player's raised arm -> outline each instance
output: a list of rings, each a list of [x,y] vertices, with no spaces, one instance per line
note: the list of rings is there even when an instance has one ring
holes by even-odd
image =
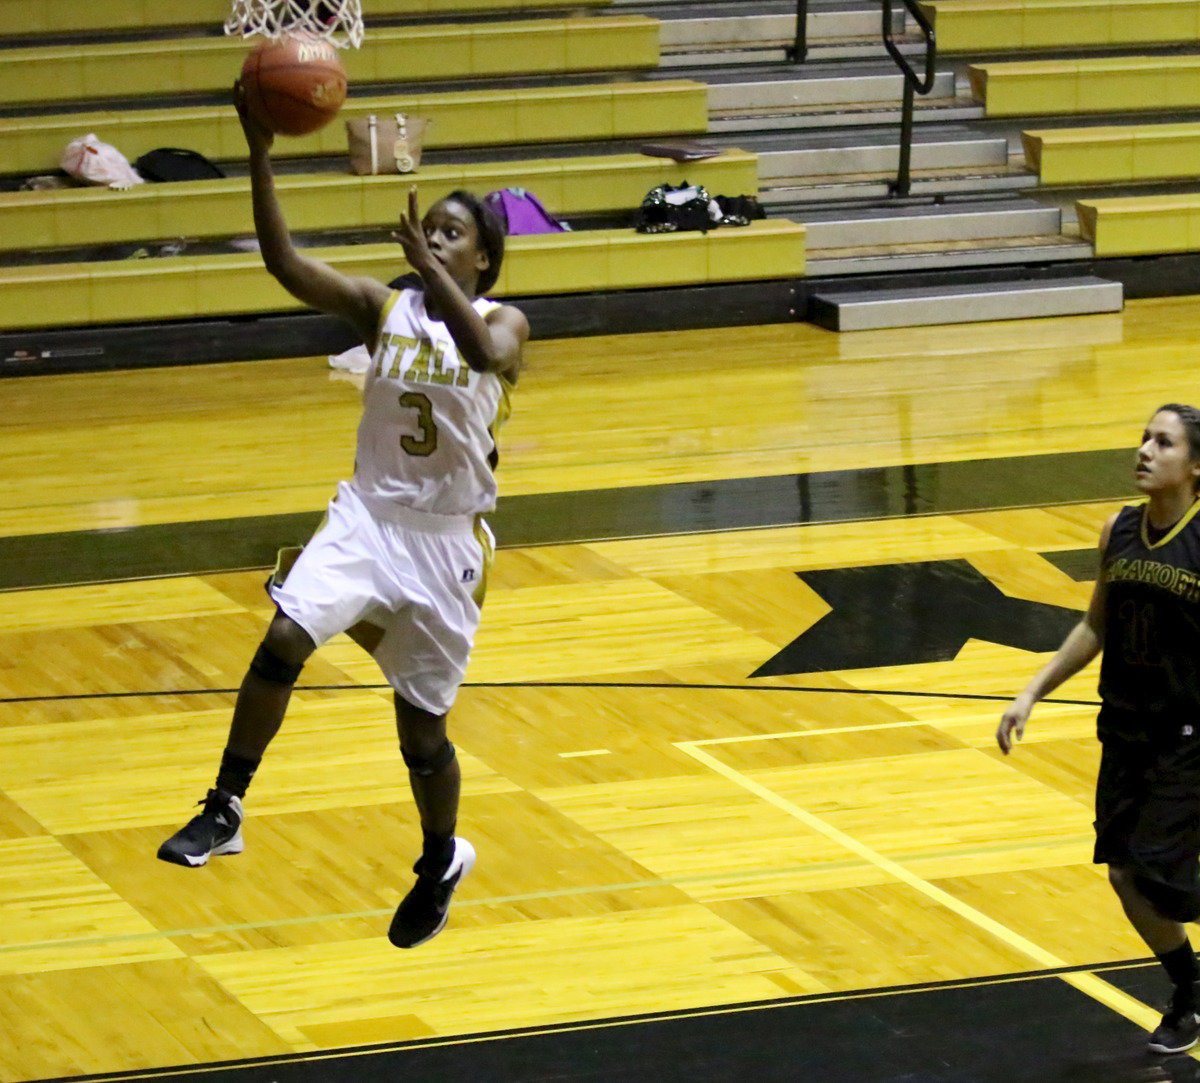
[[[381,312],[391,292],[383,283],[370,278],[344,275],[329,265],[300,252],[293,243],[276,195],[270,157],[274,134],[256,119],[247,108],[240,86],[235,85],[234,98],[248,146],[255,228],[265,266],[287,291],[305,304],[343,319],[352,325],[369,347],[373,347]]]
[[[407,261],[421,276],[427,295],[452,335],[461,356],[472,369],[481,372],[494,372],[515,382],[520,369],[523,347],[529,336],[529,326],[524,314],[512,306],[499,306],[484,316],[476,311],[469,296],[448,269],[447,262],[460,258],[465,251],[457,231],[469,231],[471,225],[458,219],[452,208],[443,210],[441,204],[436,206],[437,220],[430,222],[422,221],[415,187],[409,190],[406,213],[401,215],[399,229],[392,235],[403,247]],[[477,262],[475,271],[486,272],[490,256],[480,247],[475,247],[471,256]]]

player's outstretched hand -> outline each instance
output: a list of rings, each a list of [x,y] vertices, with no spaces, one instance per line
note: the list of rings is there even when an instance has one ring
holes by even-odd
[[[416,188],[415,184],[409,190],[407,202],[407,211],[400,216],[399,229],[392,232],[392,238],[402,246],[409,265],[416,271],[423,274],[427,270],[432,268],[436,261],[430,249],[423,229]]]
[[[274,133],[253,116],[245,100],[245,89],[238,79],[233,86],[233,99],[246,140],[252,154],[257,152],[268,153],[273,143]]]
[[[1004,713],[997,729],[996,736],[997,743],[1002,752],[1006,755],[1010,752],[1015,742],[1023,737],[1026,724],[1033,707],[1023,697],[1018,696]]]

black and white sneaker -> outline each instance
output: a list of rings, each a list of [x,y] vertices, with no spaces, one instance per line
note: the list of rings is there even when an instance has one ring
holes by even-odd
[[[241,853],[244,847],[240,828],[243,820],[243,808],[239,798],[222,790],[210,789],[202,802],[204,810],[160,846],[157,855],[159,859],[188,867],[198,867],[206,864],[210,856]]]
[[[416,883],[397,908],[388,933],[389,941],[398,948],[412,948],[430,940],[442,930],[448,920],[448,909],[453,893],[475,863],[475,850],[469,841],[456,837],[451,861],[443,873],[430,875],[425,872],[422,860],[418,860],[413,871],[418,874]]]
[[[1151,1036],[1148,1047],[1151,1052],[1162,1054],[1170,1054],[1183,1052],[1195,1046],[1200,1038],[1200,1014],[1193,1010],[1179,1011],[1172,1009],[1163,1016],[1162,1021]]]

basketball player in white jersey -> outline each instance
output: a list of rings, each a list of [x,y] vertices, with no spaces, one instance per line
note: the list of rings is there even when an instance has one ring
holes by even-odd
[[[509,393],[516,381],[529,325],[519,310],[480,297],[495,283],[503,255],[504,229],[487,208],[467,192],[454,192],[420,217],[414,190],[396,235],[421,286],[394,291],[372,279],[347,276],[295,249],[276,198],[269,155],[273,136],[248,115],[237,93],[238,107],[249,148],[255,226],[266,268],[294,297],[351,323],[374,354],[364,389],[354,477],[339,486],[325,522],[288,571],[278,568],[268,587],[278,609],[240,687],[221,767],[200,813],[159,848],[160,859],[191,867],[242,850],[242,799],[265,750],[280,727],[293,686],[313,649],[344,630],[370,651],[392,687],[401,748],[424,832],[415,885],[399,905],[388,936],[404,949],[428,940],[444,927],[452,893],[475,860],[472,845],[455,834],[461,776],[453,748],[446,736],[446,716],[462,680],[479,618],[493,541],[480,516],[495,506],[496,430],[507,414]]]

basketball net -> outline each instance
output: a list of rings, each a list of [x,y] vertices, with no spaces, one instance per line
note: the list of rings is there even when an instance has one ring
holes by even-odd
[[[360,0],[233,0],[231,13],[224,25],[225,34],[249,37],[258,34],[272,39],[291,34],[311,34],[329,41],[339,48],[350,46],[358,49],[363,39],[363,26]]]

